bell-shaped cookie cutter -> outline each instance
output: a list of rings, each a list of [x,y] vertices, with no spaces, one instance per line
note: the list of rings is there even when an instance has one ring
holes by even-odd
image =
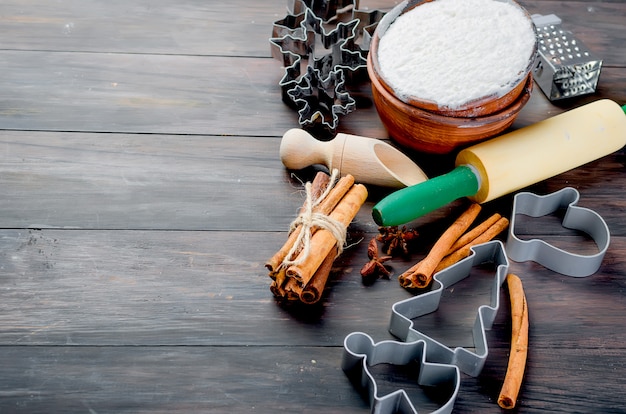
[[[478,376],[484,366],[488,353],[486,331],[492,326],[500,306],[500,291],[508,273],[509,263],[503,243],[497,240],[471,247],[472,254],[466,258],[434,275],[432,290],[396,303],[392,307],[389,331],[404,342],[394,341],[383,341],[377,344],[365,333],[355,332],[347,336],[344,342],[343,371],[354,374],[355,370],[361,369],[361,377],[360,386],[368,391],[372,412],[381,413],[410,412],[417,413],[405,392],[398,391],[384,396],[379,396],[375,379],[369,371],[369,367],[379,363],[405,364],[412,360],[420,360],[421,366],[418,382],[421,385],[446,384],[455,384],[448,401],[434,413],[440,414],[451,412],[460,387],[459,370],[471,376]],[[471,268],[484,263],[492,263],[496,269],[491,291],[490,304],[479,306],[472,332],[475,351],[460,347],[452,349],[420,332],[415,329],[413,320],[438,309],[444,290],[469,276]]]
[[[578,191],[571,187],[566,187],[556,192],[542,196],[527,192],[522,192],[515,195],[506,246],[507,253],[510,259],[517,262],[534,261],[553,271],[569,276],[578,277],[585,277],[595,273],[599,268],[610,243],[610,231],[605,221],[597,212],[577,205],[580,196]],[[562,223],[563,227],[584,232],[592,238],[598,247],[598,253],[587,255],[565,251],[539,239],[523,240],[516,236],[516,215],[522,214],[532,217],[539,217],[551,214],[563,208],[567,208]]]

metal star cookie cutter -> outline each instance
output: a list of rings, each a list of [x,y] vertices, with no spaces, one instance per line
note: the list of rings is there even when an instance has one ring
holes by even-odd
[[[448,384],[455,384],[448,401],[435,412],[439,414],[451,412],[460,386],[459,371],[474,377],[480,375],[488,354],[486,331],[492,326],[500,306],[500,290],[508,272],[509,262],[502,241],[492,241],[471,248],[472,254],[464,259],[434,275],[432,290],[393,304],[389,331],[404,342],[392,341],[382,341],[376,345],[368,334],[356,332],[347,336],[344,342],[344,350],[342,369],[348,374],[354,376],[354,371],[361,369],[360,386],[369,392],[371,411],[379,413],[395,413],[399,406],[404,413],[417,413],[406,393],[399,391],[383,396],[378,396],[376,381],[368,368],[379,363],[402,364],[419,358],[421,368],[418,381],[419,385]],[[469,276],[471,268],[484,263],[493,263],[496,270],[492,286],[490,304],[479,306],[472,332],[475,351],[460,347],[452,349],[420,332],[415,328],[414,319],[437,310],[444,290]]]
[[[342,71],[333,71],[324,79],[319,70],[307,66],[307,75],[302,78],[292,89],[286,92],[298,106],[299,122],[303,129],[313,129],[316,123],[320,122],[329,130],[334,130],[339,121],[339,113],[344,115],[355,109],[355,101],[344,88],[345,83],[344,76]],[[330,124],[326,119],[326,115],[331,117]],[[328,112],[327,108],[332,108]]]
[[[356,109],[356,103],[347,90],[345,85],[356,83],[366,78],[366,56],[369,49],[369,41],[378,21],[384,13],[357,11],[358,1],[339,0],[335,1],[314,1],[294,0],[288,8],[290,12],[286,17],[274,23],[270,42],[272,46],[272,56],[283,62],[285,73],[279,83],[282,93],[282,101],[299,111],[299,123],[303,129],[317,129],[316,135],[334,135],[339,121],[339,115],[345,115]],[[307,59],[307,70],[302,75],[302,67]],[[333,29],[328,32],[325,28],[333,25]]]
[[[577,206],[580,195],[577,190],[571,187],[566,187],[556,192],[542,196],[527,192],[515,194],[507,241],[507,252],[510,259],[517,262],[534,261],[553,271],[569,276],[578,277],[584,277],[595,273],[599,268],[610,243],[610,231],[604,219],[595,211]],[[598,253],[586,255],[565,251],[539,239],[523,240],[516,236],[516,215],[522,214],[532,217],[539,217],[551,214],[565,207],[566,211],[562,223],[563,227],[584,232],[592,238],[598,247]]]

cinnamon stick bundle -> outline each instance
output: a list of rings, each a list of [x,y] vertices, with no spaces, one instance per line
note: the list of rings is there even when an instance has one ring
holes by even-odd
[[[308,257],[302,264],[291,266],[287,268],[287,276],[295,278],[302,286],[308,284],[313,274],[321,264],[324,259],[337,243],[335,236],[328,230],[324,229],[320,229],[312,235]],[[367,198],[367,191],[364,185],[360,184],[356,184],[349,190],[341,201],[329,216],[332,219],[347,227]],[[297,259],[305,252],[301,252]]]
[[[507,369],[504,380],[498,400],[498,404],[501,408],[510,409],[514,408],[521,385],[525,369],[528,349],[528,334],[529,324],[527,303],[522,283],[519,277],[513,274],[507,274],[507,283],[511,305],[512,330],[511,337],[511,347]]]
[[[465,211],[460,216],[442,235],[436,242],[426,257],[422,260],[399,276],[399,280],[402,287],[410,289],[415,288],[423,288],[429,285],[438,265],[454,244],[472,224],[480,212],[481,208],[480,204],[474,203]]]
[[[300,236],[301,226],[299,226],[291,232],[287,240],[279,250],[266,262],[265,266],[269,271],[269,275],[274,280],[278,272],[280,265],[288,254],[294,244]],[[311,194],[316,200],[325,190],[330,182],[330,176],[321,171],[316,174],[311,184]],[[304,205],[300,208],[299,214],[303,213],[306,207],[306,200]],[[313,210],[316,211],[322,208],[319,206]]]
[[[306,200],[300,212],[300,216],[293,222],[298,224],[292,230],[286,242],[281,248],[265,265],[273,281],[270,287],[271,292],[278,298],[310,304],[316,303],[321,297],[335,259],[342,249],[347,228],[367,198],[367,189],[361,184],[354,185],[354,176],[347,175],[338,180],[335,185],[327,179],[317,177],[322,174],[328,177],[325,173],[318,173],[311,185],[311,193],[319,194],[315,197],[323,197],[309,212],[306,205],[312,200]]]

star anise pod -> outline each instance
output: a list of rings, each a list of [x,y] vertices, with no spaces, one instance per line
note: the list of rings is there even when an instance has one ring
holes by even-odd
[[[387,278],[390,276],[391,272],[385,267],[383,263],[388,260],[392,258],[391,256],[379,256],[378,244],[376,238],[372,238],[368,245],[368,254],[369,262],[365,264],[362,268],[360,272],[363,278],[377,277],[382,275],[383,277]]]
[[[419,234],[415,229],[408,229],[404,225],[401,229],[397,226],[390,226],[388,227],[379,227],[379,235],[375,238],[379,241],[383,243],[383,248],[387,255],[393,255],[397,250],[401,250],[404,255],[408,255],[408,242],[417,238]]]

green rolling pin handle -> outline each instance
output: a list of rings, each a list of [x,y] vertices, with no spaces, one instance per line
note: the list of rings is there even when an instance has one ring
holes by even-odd
[[[626,115],[626,105],[624,105],[623,104],[622,109]]]
[[[448,173],[428,180],[424,182],[395,191],[377,203],[373,208],[372,215],[375,222],[380,226],[395,226],[409,222],[451,202],[460,198],[474,195],[478,192],[480,185],[478,175],[472,167],[465,165],[461,165]]]

